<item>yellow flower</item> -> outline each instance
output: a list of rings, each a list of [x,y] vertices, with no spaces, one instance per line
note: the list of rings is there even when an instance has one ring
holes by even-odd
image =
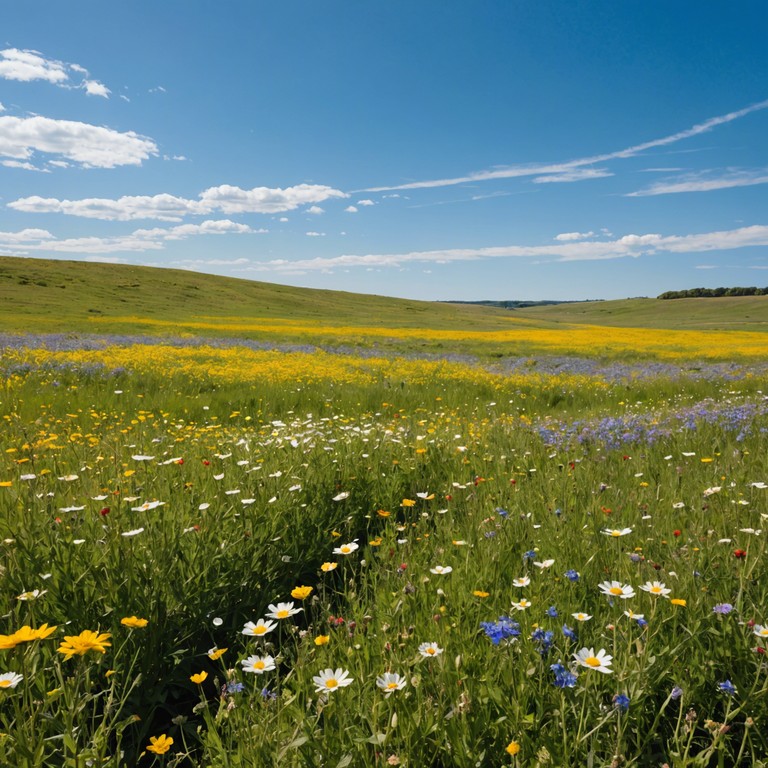
[[[202,684],[208,676],[208,673],[205,671],[201,671],[201,672],[191,675],[190,678],[191,681],[196,684]]]
[[[671,604],[678,606],[685,607],[686,607],[687,603],[685,599],[682,599],[674,598],[670,600]]]
[[[214,647],[208,651],[208,656],[211,660],[216,661],[229,649],[225,648],[221,648],[221,649]]]
[[[314,644],[317,646],[321,646],[326,644],[330,641],[330,636],[326,635],[318,635],[314,640]]]
[[[320,567],[321,571],[325,572],[329,572],[337,568],[338,564],[334,562],[324,562]]]
[[[505,751],[511,756],[515,756],[520,752],[521,748],[520,744],[517,741],[513,740],[506,746]]]
[[[391,513],[390,511],[382,510],[384,509],[380,509],[378,510],[377,511],[377,515],[383,518],[389,517]]]
[[[310,586],[300,586],[293,589],[291,593],[291,596],[296,599],[303,600],[309,596],[314,589]]]
[[[62,642],[57,650],[65,656],[65,661],[71,658],[75,655],[83,655],[92,650],[104,654],[105,648],[112,645],[107,640],[111,635],[107,633],[98,634],[89,630],[84,630],[80,635],[74,636],[65,636],[64,642]]]
[[[401,505],[403,507],[413,507],[417,504],[415,500],[407,499],[403,499]]]
[[[0,649],[5,650],[13,648],[22,643],[46,638],[55,631],[57,627],[48,627],[47,623],[42,625],[37,629],[32,629],[28,624],[22,627],[11,635],[0,635]]]
[[[147,748],[147,751],[160,755],[166,753],[174,742],[173,738],[164,734],[157,737],[150,737],[150,744]]]
[[[481,598],[485,598],[489,596],[489,593],[485,591],[479,590],[475,590],[473,593],[474,596]]]
[[[369,546],[376,547],[380,546],[381,545],[383,541],[382,537],[377,537],[373,539],[372,539],[368,542]]]
[[[127,617],[121,619],[121,624],[128,627],[135,628],[143,628],[147,626],[149,620],[142,618],[137,618],[134,614],[133,616]]]

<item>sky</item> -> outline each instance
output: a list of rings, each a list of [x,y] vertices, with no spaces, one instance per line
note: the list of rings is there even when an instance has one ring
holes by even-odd
[[[158,1],[26,0],[4,3],[0,16],[0,255],[122,263],[174,268],[291,285],[429,300],[576,300],[626,298],[695,287],[768,285],[768,8],[763,0],[649,2],[645,0],[404,0]]]

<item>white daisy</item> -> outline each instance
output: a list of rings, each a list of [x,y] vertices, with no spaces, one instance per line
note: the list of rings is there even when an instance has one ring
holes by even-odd
[[[607,654],[603,648],[595,654],[594,649],[584,647],[577,653],[573,655],[574,659],[579,665],[607,674],[613,673],[610,667],[612,660],[612,656]]]
[[[281,602],[276,605],[272,604],[268,605],[269,611],[265,615],[269,618],[282,620],[301,612],[304,608],[294,608],[294,602]]]
[[[598,585],[602,593],[610,597],[618,597],[622,599],[630,598],[635,596],[635,591],[631,585],[623,585],[617,581],[605,581]]]
[[[640,589],[654,595],[667,597],[671,593],[671,589],[665,587],[665,584],[658,581],[649,582],[640,586]]]
[[[241,662],[244,672],[248,672],[256,674],[263,674],[264,672],[273,671],[276,667],[274,658],[270,655],[262,656],[252,655],[245,659]]]
[[[22,675],[12,672],[8,672],[0,674],[0,689],[15,688],[23,679]]]
[[[425,642],[420,644],[418,648],[420,655],[426,658],[430,658],[438,655],[442,653],[443,649],[439,647],[436,642]]]
[[[406,679],[397,673],[386,672],[382,675],[377,677],[376,684],[384,693],[386,697],[388,697],[397,690],[402,690],[406,685]]]
[[[353,682],[353,678],[349,677],[349,672],[339,668],[335,670],[328,668],[321,671],[319,675],[313,677],[316,692],[331,693],[339,688],[348,686]]]
[[[245,624],[241,634],[258,637],[262,636],[274,630],[277,626],[277,621],[266,621],[260,618],[256,623],[250,621]]]

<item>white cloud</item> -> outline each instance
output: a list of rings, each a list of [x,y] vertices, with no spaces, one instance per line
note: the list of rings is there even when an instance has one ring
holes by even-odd
[[[12,201],[7,205],[14,210],[37,213],[61,213],[69,215],[106,220],[116,220],[155,219],[163,221],[178,221],[189,215],[208,215],[215,212],[227,214],[248,213],[275,213],[293,210],[305,204],[346,197],[345,193],[327,186],[303,184],[283,189],[261,187],[245,190],[235,186],[223,185],[204,190],[196,201],[164,193],[152,196],[125,196],[116,199],[104,198],[90,198],[79,200],[63,200],[33,196]]]
[[[0,51],[0,77],[5,79],[26,82],[37,80],[42,80],[55,84],[60,84],[68,80],[67,65],[62,62],[45,59],[39,52],[31,50],[21,50],[12,48]]]
[[[564,233],[558,234],[555,238],[555,240],[563,242],[574,241],[586,239],[595,236],[595,233],[591,231],[585,233],[575,232]]]
[[[420,251],[394,254],[343,255],[335,257],[321,257],[291,261],[281,260],[262,262],[250,270],[281,272],[300,270],[311,271],[359,267],[399,267],[411,263],[432,263],[443,264],[484,259],[526,257],[564,262],[613,259],[663,253],[696,253],[756,246],[768,246],[768,225],[755,225],[738,229],[679,236],[664,236],[659,234],[627,235],[612,241],[598,241],[562,242],[540,246],[511,245],[507,246]]]
[[[345,212],[350,213],[356,213],[358,212],[358,208],[353,205],[351,205],[344,209]]]
[[[86,80],[83,84],[87,94],[108,98],[111,91],[104,85],[98,81]]]
[[[325,236],[325,233],[318,232],[314,231],[309,231],[305,233],[305,235],[311,237],[321,237]]]
[[[533,183],[567,183],[613,176],[614,174],[604,169],[575,169],[573,170],[554,174],[550,174],[536,177],[532,179]]]
[[[1,101],[0,104],[0,112],[2,112],[6,110],[6,109],[2,103]]]
[[[357,200],[357,205],[365,207],[366,206],[371,206],[375,205],[374,201],[367,199]]]
[[[88,168],[111,168],[124,165],[139,165],[151,156],[158,155],[157,145],[150,139],[131,132],[122,133],[111,129],[75,121],[57,120],[39,116],[24,118],[6,116],[0,118],[0,156],[28,162],[35,152],[58,155]]]
[[[159,85],[155,87],[148,90],[149,93],[165,93],[167,92],[165,87]]]
[[[0,78],[22,82],[43,81],[68,89],[84,89],[88,95],[95,95],[108,98],[111,91],[103,84],[98,81],[89,79],[88,70],[79,65],[45,58],[40,52],[33,50],[22,50],[14,48],[10,48],[0,51]],[[73,84],[70,76],[73,72],[81,82]]]
[[[618,159],[624,159],[634,157],[650,149],[669,145],[709,131],[718,126],[740,118],[757,111],[768,108],[768,99],[739,110],[711,118],[682,131],[617,151],[569,161],[535,165],[520,165],[497,169],[475,172],[463,176],[414,182],[399,185],[371,187],[363,191],[376,192],[411,189],[443,187],[466,183],[497,179],[548,175],[565,173],[574,169]]]
[[[711,171],[685,175],[676,179],[657,182],[644,189],[631,193],[625,196],[637,197],[690,192],[703,192],[731,188],[757,185],[768,183],[768,169],[749,170],[731,169],[720,175],[714,175]]]
[[[326,212],[325,211],[325,210],[318,206],[314,205],[312,206],[306,210],[306,214],[307,213],[315,215],[320,215]]]
[[[111,237],[87,237],[59,239],[46,230],[28,229],[17,232],[0,232],[0,247],[9,246],[28,252],[58,252],[82,254],[98,254],[120,252],[139,252],[151,250],[163,250],[166,242],[186,239],[192,236],[238,234],[260,234],[267,230],[254,230],[245,225],[227,220],[207,220],[198,225],[186,224],[168,228],[138,229],[129,234]]]
[[[7,167],[39,172],[50,173],[49,169],[40,168],[26,161],[8,160],[0,161],[0,165]]]

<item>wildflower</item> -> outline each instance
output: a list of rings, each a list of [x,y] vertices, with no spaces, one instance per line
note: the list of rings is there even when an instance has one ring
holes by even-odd
[[[564,573],[565,577],[572,582],[576,582],[580,578],[580,574],[574,569],[570,569]]]
[[[148,619],[139,618],[134,615],[133,616],[127,617],[121,619],[121,624],[128,627],[135,628],[142,628],[146,627],[148,623]]]
[[[607,654],[603,648],[595,654],[594,649],[584,647],[578,653],[574,654],[574,660],[582,666],[607,674],[613,673],[609,668],[612,660],[612,656]]]
[[[516,756],[520,752],[521,748],[520,744],[515,740],[513,740],[506,746],[505,751],[511,756]]]
[[[733,609],[733,605],[726,603],[718,603],[713,608],[713,612],[722,615],[726,615],[730,613]]]
[[[294,588],[291,592],[291,596],[296,599],[304,600],[310,595],[313,590],[312,586],[301,586]]]
[[[335,670],[328,668],[321,671],[319,675],[312,677],[315,684],[317,692],[333,692],[339,688],[348,686],[353,682],[353,678],[349,677],[349,672],[340,668]]]
[[[207,654],[210,659],[214,661],[218,660],[228,649],[226,648],[222,648],[220,649],[214,646],[214,647],[208,650]]]
[[[479,598],[484,598],[488,597],[490,593],[485,591],[479,590],[473,590],[473,595]]]
[[[736,695],[737,691],[736,687],[732,684],[730,680],[723,681],[725,682],[718,683],[718,688],[725,693],[731,696]]]
[[[90,651],[94,651],[104,654],[107,647],[112,646],[107,640],[111,635],[107,633],[98,634],[89,630],[84,630],[80,635],[74,636],[66,636],[57,651],[65,656],[65,660],[69,660],[74,655],[84,655]]]
[[[630,699],[627,695],[623,694],[616,694],[613,699],[614,706],[618,709],[623,711],[627,711],[630,703]]]
[[[382,675],[377,677],[376,684],[384,693],[386,697],[388,697],[397,690],[402,690],[406,685],[406,679],[397,673],[386,672]]]
[[[675,685],[670,693],[670,697],[672,700],[676,700],[680,698],[683,693],[683,689],[677,685]]]
[[[244,683],[240,682],[230,682],[226,684],[226,692],[231,694],[236,693],[241,693],[245,688]]]
[[[164,734],[157,737],[150,737],[150,745],[147,746],[147,751],[160,755],[164,754],[169,751],[170,748],[174,742],[173,738]]]
[[[441,574],[443,575],[451,573],[453,569],[451,566],[438,566],[440,565],[430,568],[430,572],[434,574]]]
[[[22,675],[12,672],[8,672],[0,674],[0,689],[15,688],[23,679]]]
[[[248,672],[256,674],[262,674],[268,671],[273,671],[276,667],[275,660],[271,655],[262,656],[252,655],[241,661],[241,664],[244,672]]]
[[[34,600],[43,595],[46,594],[47,590],[42,590],[37,589],[33,590],[24,592],[17,596],[17,599],[21,601],[29,601]]]
[[[430,658],[438,655],[442,653],[443,649],[439,647],[436,642],[425,642],[420,644],[418,648],[420,655],[426,658]]]
[[[577,621],[584,622],[589,620],[593,617],[591,615],[581,612],[571,614]]]
[[[575,641],[578,639],[575,631],[571,628],[566,625],[563,625],[562,630],[563,635],[570,640]]]
[[[208,673],[205,671],[201,671],[201,672],[191,675],[190,678],[191,681],[196,684],[202,684],[208,676]]]
[[[342,555],[346,555],[350,554],[359,548],[359,546],[355,541],[345,544],[333,549],[333,554]]]
[[[22,643],[46,638],[56,630],[56,626],[48,628],[47,622],[37,629],[32,629],[29,625],[25,625],[11,635],[0,635],[0,650],[5,650],[13,648]]]
[[[330,635],[319,635],[313,639],[316,646],[320,646],[324,645],[328,643],[330,639]]]
[[[497,622],[481,622],[481,627],[494,645],[499,645],[500,641],[508,639],[513,640],[520,635],[520,628],[518,623],[507,617],[500,617]]]
[[[656,596],[660,595],[665,597],[671,593],[671,589],[665,587],[665,584],[658,581],[648,582],[641,586],[640,589]]]
[[[518,602],[512,602],[512,605],[516,610],[521,611],[525,610],[531,606],[531,602],[523,598]]]
[[[606,535],[617,538],[627,535],[631,533],[633,529],[626,527],[622,529],[603,529],[601,532]]]
[[[746,550],[741,549],[737,549],[733,551],[733,556],[738,559],[742,559],[746,558],[747,554]]]
[[[533,565],[541,569],[546,569],[550,567],[554,564],[555,560],[553,559],[547,559],[541,562],[534,561]]]
[[[294,602],[281,602],[276,605],[270,604],[268,605],[269,611],[265,614],[268,618],[281,620],[297,614],[303,610],[302,608],[294,608]]]
[[[413,507],[417,504],[415,500],[407,499],[403,499],[401,505],[403,507],[408,508]]]
[[[521,588],[530,585],[530,579],[528,576],[524,576],[513,579],[513,586]]]
[[[644,618],[644,614],[638,614],[631,610],[624,610],[624,615],[628,618],[635,620],[641,620]]]
[[[528,550],[530,551],[526,551],[523,555],[523,559],[526,560],[531,560],[535,559],[536,555],[536,552],[532,550]]]
[[[138,535],[144,531],[145,530],[142,526],[141,528],[135,529],[121,533],[121,536],[126,537],[132,537]]]
[[[338,563],[332,562],[324,562],[320,567],[321,571],[326,572],[330,572],[338,567]]]
[[[537,628],[532,632],[531,637],[538,645],[537,649],[541,656],[545,656],[551,648],[554,637],[554,632],[541,628]]]
[[[618,597],[622,599],[630,598],[635,596],[634,588],[630,585],[623,585],[617,581],[605,581],[598,585],[602,593],[610,597]]]
[[[753,628],[753,631],[755,635],[761,638],[768,638],[768,626],[764,626],[755,624]]]
[[[378,509],[380,510],[377,510],[377,515],[383,518],[386,518],[390,516],[391,512],[382,509]]]
[[[559,688],[570,688],[574,687],[578,678],[576,674],[568,670],[565,666],[560,663],[550,665],[550,669],[555,675],[554,685]]]
[[[274,630],[277,625],[277,621],[266,621],[263,619],[259,619],[255,624],[249,621],[244,626],[241,634],[252,636],[262,636]]]

